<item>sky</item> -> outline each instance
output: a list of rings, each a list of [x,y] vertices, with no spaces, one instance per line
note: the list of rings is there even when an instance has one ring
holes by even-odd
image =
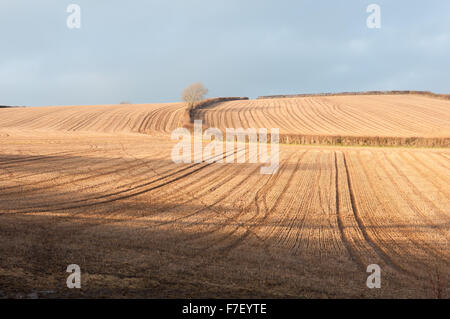
[[[191,83],[201,81],[209,90],[208,97],[227,96],[247,96],[251,98],[264,95],[377,90],[428,90],[439,93],[450,93],[450,0],[371,0],[367,1],[353,0],[149,0],[117,1],[113,0],[1,0],[0,5],[0,105],[25,105],[29,106],[115,104],[125,101],[133,103],[179,102],[182,90]],[[81,9],[80,17],[81,27],[72,29],[67,27],[67,6],[77,3]],[[380,28],[368,28],[366,21],[371,14],[366,11],[369,4],[378,4],[380,8]]]

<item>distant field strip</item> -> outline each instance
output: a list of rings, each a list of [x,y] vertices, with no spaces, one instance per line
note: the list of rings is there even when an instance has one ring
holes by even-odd
[[[285,143],[310,144],[378,145],[450,146],[450,101],[415,95],[383,95],[377,96],[365,95],[361,96],[340,96],[264,99],[244,101],[223,102],[212,108],[198,111],[208,126],[224,129],[228,127],[259,128],[279,128],[281,135],[280,140]]]
[[[92,132],[120,133],[125,132],[143,133],[148,134],[158,132],[169,133],[176,128],[182,126],[182,120],[185,113],[185,105],[181,103],[173,103],[169,104],[114,105],[94,106],[78,106],[44,107],[20,108],[2,109],[0,115],[0,129],[29,130],[62,131],[75,132],[81,131]]]
[[[371,145],[450,147],[450,101],[414,94],[404,95],[319,96],[309,97],[227,101],[213,103],[206,108],[195,109],[195,118],[204,120],[204,127],[217,127],[225,132],[225,128],[280,128],[280,143],[293,144]],[[189,116],[185,104],[181,103],[165,104],[117,105],[19,108],[4,109],[0,110],[0,132],[31,130],[83,132],[168,134],[176,128],[184,126]]]

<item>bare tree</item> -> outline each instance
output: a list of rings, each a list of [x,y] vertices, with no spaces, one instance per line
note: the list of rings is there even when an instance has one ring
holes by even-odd
[[[182,100],[188,104],[188,108],[191,109],[195,108],[198,102],[202,101],[207,93],[209,89],[206,89],[202,83],[198,82],[193,84],[192,84],[185,89],[182,93]]]

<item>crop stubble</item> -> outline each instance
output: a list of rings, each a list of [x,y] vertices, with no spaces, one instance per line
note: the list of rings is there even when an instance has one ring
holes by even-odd
[[[259,175],[260,164],[226,164],[212,163],[174,164],[169,157],[173,143],[167,134],[183,120],[183,104],[158,105],[79,107],[28,109],[6,109],[0,111],[0,256],[0,289],[10,295],[53,290],[59,296],[241,297],[433,297],[432,274],[438,271],[444,279],[449,275],[450,171],[450,153],[449,149],[333,147],[280,145],[280,170],[274,175]],[[406,136],[413,134],[430,137],[449,137],[449,102],[421,97],[333,97],[225,102],[201,112],[206,125],[220,127],[280,127],[282,132],[314,134],[356,134],[367,133]],[[72,263],[80,264],[84,276],[83,289],[78,292],[65,289],[65,267]],[[379,264],[383,271],[382,290],[370,290],[365,286],[366,268],[371,263]],[[382,113],[389,110],[391,116],[382,119]],[[443,290],[448,291],[448,283],[443,282]]]

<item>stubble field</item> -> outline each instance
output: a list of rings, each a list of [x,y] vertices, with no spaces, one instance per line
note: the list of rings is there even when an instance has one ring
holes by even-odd
[[[351,147],[308,145],[280,145],[279,171],[273,175],[260,175],[261,164],[215,163],[176,164],[172,162],[170,132],[182,125],[185,113],[184,104],[171,104],[0,109],[0,296],[77,297],[210,297],[366,298],[448,297],[450,218],[450,152],[449,148]],[[450,134],[450,102],[419,96],[367,96],[238,101],[221,103],[200,113],[206,125],[223,129],[229,127],[278,127],[283,134],[449,138]],[[68,264],[79,264],[82,272],[82,290],[69,290],[66,286]],[[366,267],[376,263],[382,268],[382,289],[368,289]]]

